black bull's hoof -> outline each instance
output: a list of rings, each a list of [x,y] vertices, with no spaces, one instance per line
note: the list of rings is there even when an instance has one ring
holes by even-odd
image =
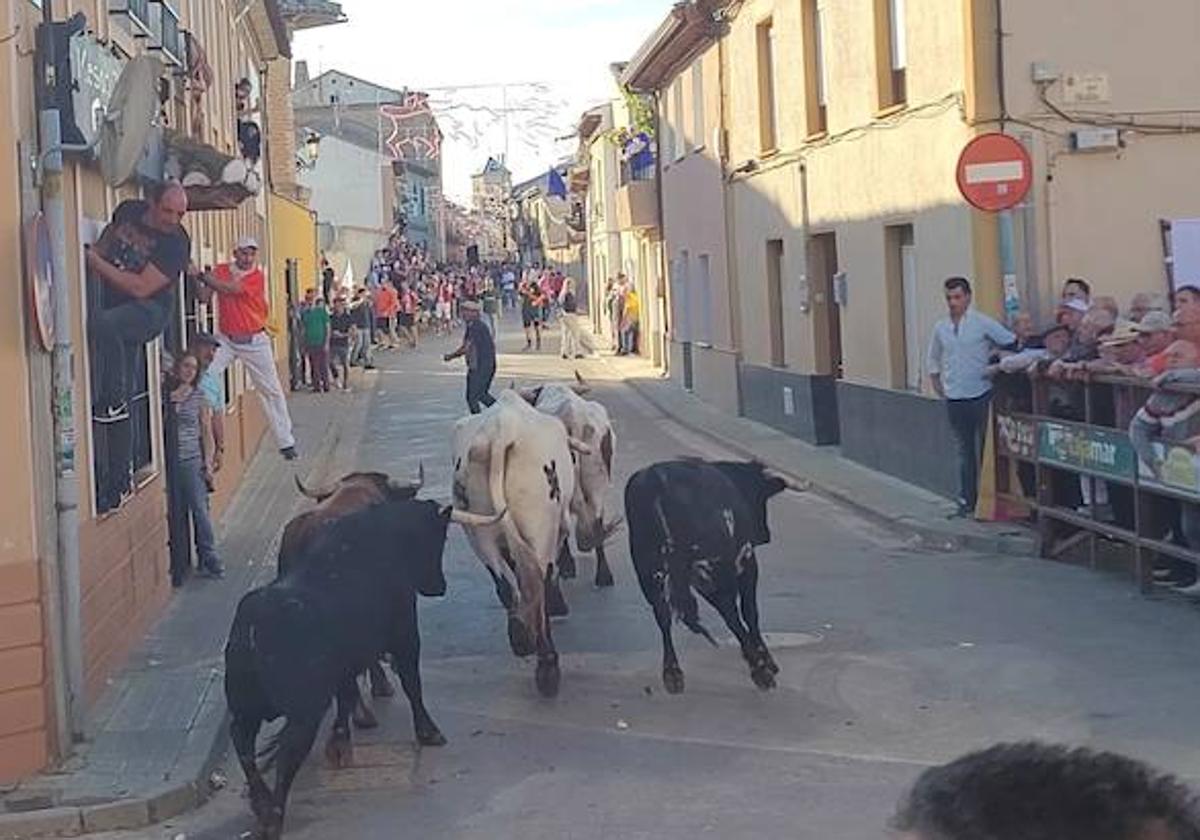
[[[538,691],[543,697],[550,698],[558,695],[561,679],[561,673],[557,660],[540,660],[537,666],[535,678]]]
[[[603,588],[613,587],[615,583],[613,575],[609,567],[605,564],[604,566],[598,566],[594,582],[596,587]]]
[[[558,569],[560,576],[564,579],[574,579],[577,575],[577,566],[574,558],[569,551],[563,551],[558,558]]]
[[[564,597],[560,586],[557,580],[550,580],[546,586],[547,612],[550,617],[555,618],[560,618],[567,617],[570,612],[569,607]]]
[[[270,813],[261,821],[260,828],[260,837],[264,840],[281,840],[283,832],[283,823],[284,819],[282,809],[276,807],[271,809]]]
[[[665,668],[662,675],[664,687],[669,694],[677,695],[683,693],[685,689],[685,680],[683,671],[678,668]]]
[[[395,695],[395,690],[383,669],[377,665],[370,671],[370,679],[371,693],[372,697],[377,699],[390,698]]]
[[[353,746],[348,733],[336,734],[331,735],[326,744],[325,754],[329,765],[335,769],[344,769],[353,766]]]
[[[425,747],[439,747],[444,746],[448,743],[446,738],[443,733],[435,726],[433,727],[416,733],[418,744]]]
[[[378,720],[372,709],[367,705],[361,699],[356,703],[352,718],[354,726],[359,729],[376,729],[379,725]]]
[[[532,655],[536,650],[533,638],[525,624],[517,616],[510,616],[508,620],[508,632],[511,648],[514,655],[522,658]]]
[[[769,666],[761,663],[751,668],[751,677],[754,683],[759,689],[768,690],[775,688],[776,684],[775,674]]]

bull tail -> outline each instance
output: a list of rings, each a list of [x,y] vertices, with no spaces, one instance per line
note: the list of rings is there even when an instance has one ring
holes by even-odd
[[[504,534],[509,541],[511,549],[525,554],[528,558],[537,558],[537,553],[533,546],[528,543],[517,527],[515,520],[511,517],[511,508],[507,501],[505,482],[507,471],[507,459],[512,443],[506,428],[491,442],[489,469],[489,487],[494,508],[497,512],[504,511],[505,515],[502,521]]]
[[[655,476],[658,480],[657,497],[654,502],[654,511],[659,531],[658,540],[665,556],[666,574],[666,596],[672,612],[688,630],[705,638],[715,647],[719,646],[712,634],[704,627],[699,618],[699,606],[691,585],[691,563],[686,555],[681,554],[672,534],[666,514],[663,508],[663,498],[667,489],[661,475],[655,470]]]
[[[508,510],[505,483],[505,469],[510,442],[505,439],[492,441],[489,462],[489,488],[495,512]]]
[[[691,586],[690,565],[687,558],[671,556],[667,564],[667,598],[672,611],[682,624],[693,633],[702,636],[715,647],[719,647],[717,641],[701,622],[699,616],[699,605]]]
[[[281,727],[278,731],[266,737],[256,755],[256,761],[260,773],[265,775],[271,772],[275,767],[277,762],[281,740],[285,727]]]
[[[259,609],[264,590],[259,589],[247,593],[239,604],[225,649],[227,703],[232,714],[257,714],[256,709],[262,705],[256,659],[257,632],[260,620]],[[256,754],[256,761],[260,766],[260,771],[266,774],[274,765],[279,745],[280,732],[267,738],[261,749]]]

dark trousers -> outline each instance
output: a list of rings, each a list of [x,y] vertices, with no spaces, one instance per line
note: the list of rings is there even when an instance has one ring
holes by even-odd
[[[328,348],[323,345],[316,347],[308,347],[306,351],[309,362],[311,383],[314,390],[329,391],[329,355]]]
[[[494,367],[478,369],[469,369],[467,375],[466,398],[471,414],[479,414],[483,407],[491,407],[496,401],[489,391],[496,372]]]
[[[92,343],[92,378],[94,393],[94,409],[100,411],[125,405],[129,396],[129,371],[133,348],[145,344],[159,336],[166,327],[168,316],[164,308],[149,300],[137,300],[95,312],[90,319],[90,332]]]
[[[967,510],[974,511],[978,498],[979,469],[991,397],[990,393],[977,398],[961,400],[947,400],[948,417],[957,442],[960,472],[960,501]]]

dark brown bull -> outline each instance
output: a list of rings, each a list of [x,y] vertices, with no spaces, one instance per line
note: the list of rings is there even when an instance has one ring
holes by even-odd
[[[393,481],[387,474],[376,472],[355,472],[346,475],[336,482],[316,490],[308,488],[297,475],[295,480],[300,493],[318,503],[315,508],[298,514],[286,525],[282,534],[277,566],[277,577],[283,577],[295,560],[301,556],[305,545],[311,541],[321,526],[382,503],[414,499],[424,485],[425,477],[422,463],[416,480],[405,483]],[[383,668],[377,662],[369,670],[372,696],[376,698],[392,697],[395,692]],[[357,727],[366,729],[378,727],[377,718],[360,693],[355,704],[353,719]]]

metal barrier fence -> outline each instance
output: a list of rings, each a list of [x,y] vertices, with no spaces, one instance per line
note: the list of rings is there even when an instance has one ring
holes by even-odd
[[[1155,389],[1146,380],[1111,376],[1093,376],[1083,381],[1050,379],[1042,376],[1004,375],[997,377],[994,406],[998,501],[1005,505],[1029,510],[1037,522],[1042,556],[1058,558],[1084,545],[1090,565],[1098,566],[1098,546],[1104,541],[1123,548],[1123,556],[1143,590],[1149,589],[1156,556],[1200,565],[1200,554],[1184,542],[1181,517],[1185,506],[1200,507],[1200,457],[1188,446],[1154,444],[1158,469],[1142,461],[1129,438],[1130,421]],[[1171,384],[1172,392],[1200,395],[1199,388]]]

